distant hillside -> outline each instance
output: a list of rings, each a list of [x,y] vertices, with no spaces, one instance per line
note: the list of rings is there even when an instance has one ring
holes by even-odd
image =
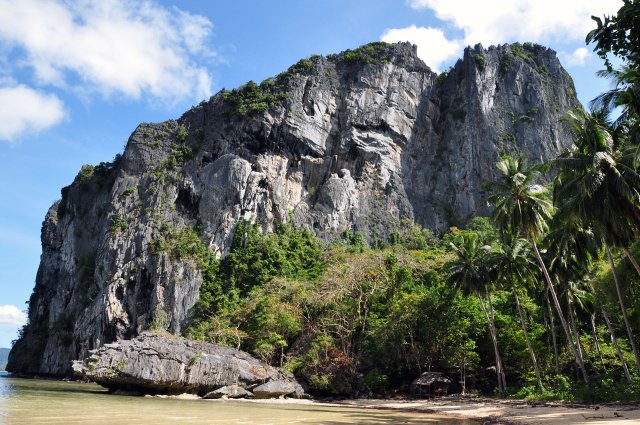
[[[10,350],[9,348],[0,348],[0,371],[4,371],[7,363]]]

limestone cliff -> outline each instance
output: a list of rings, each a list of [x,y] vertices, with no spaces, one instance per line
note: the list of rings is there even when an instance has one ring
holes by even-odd
[[[29,306],[29,323],[10,355],[9,370],[28,373],[67,374],[74,359],[82,358],[92,349],[120,338],[131,338],[152,326],[180,334],[197,299],[202,277],[197,252],[174,255],[162,245],[198,236],[210,250],[221,256],[228,250],[237,220],[255,220],[267,231],[277,223],[292,220],[328,241],[347,229],[382,238],[403,218],[441,232],[478,214],[488,214],[486,183],[496,176],[495,164],[501,151],[518,151],[537,162],[552,157],[571,143],[558,121],[563,112],[578,105],[571,79],[550,49],[532,44],[466,48],[463,56],[450,71],[437,75],[420,60],[413,45],[376,43],[339,54],[302,60],[278,77],[232,91],[223,91],[185,113],[180,119],[157,124],[142,124],[132,133],[122,157],[95,167],[85,166],[46,216],[42,230],[43,255]]]

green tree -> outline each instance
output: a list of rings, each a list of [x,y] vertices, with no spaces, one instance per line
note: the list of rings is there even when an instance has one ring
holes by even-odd
[[[538,173],[535,169],[528,168],[523,158],[506,156],[496,164],[502,176],[493,187],[492,199],[495,203],[494,219],[503,232],[519,233],[530,241],[541,271],[544,277],[568,341],[571,341],[569,328],[561,308],[555,288],[546,266],[540,254],[536,240],[547,228],[548,222],[552,215],[553,208],[548,195],[547,187],[537,183]],[[579,356],[575,346],[570,344],[571,349],[585,382],[588,383],[589,379],[584,364]]]
[[[455,243],[451,241],[450,245],[457,257],[447,264],[448,273],[448,281],[460,289],[463,293],[476,295],[486,318],[494,350],[498,383],[498,391],[502,394],[506,389],[506,380],[497,340],[497,336],[493,311],[489,290],[490,276],[488,253],[491,247],[483,244],[479,235],[471,232],[457,236]],[[483,300],[483,294],[487,299],[491,311],[491,315]]]
[[[623,4],[614,16],[591,17],[596,23],[596,28],[587,34],[586,39],[587,44],[593,43],[595,52],[603,59],[606,69],[599,72],[599,75],[610,79],[616,84],[614,88],[605,92],[593,100],[593,105],[610,110],[619,107],[621,112],[617,122],[622,125],[630,138],[636,145],[640,145],[640,19],[640,0],[623,0]],[[617,70],[613,67],[612,56],[616,57],[623,62]],[[636,152],[636,164],[640,158],[640,148]]]
[[[560,299],[566,301],[566,307],[568,322],[573,335],[573,340],[579,356],[584,362],[584,351],[581,345],[580,335],[576,323],[576,305],[582,310],[586,310],[593,300],[591,291],[585,290],[585,277],[588,273],[593,260],[597,255],[597,248],[593,233],[581,226],[581,222],[574,220],[570,217],[563,216],[562,211],[558,211],[551,221],[551,230],[544,239],[544,244],[547,248],[546,253],[550,273],[560,293]]]
[[[516,305],[522,329],[524,334],[534,370],[538,387],[541,392],[543,390],[542,379],[539,366],[535,354],[528,332],[525,318],[523,314],[518,292],[524,285],[532,283],[536,281],[536,265],[530,250],[528,240],[516,237],[510,234],[506,234],[498,244],[497,250],[494,251],[491,256],[491,261],[498,272],[498,280],[503,287],[512,291]]]
[[[238,291],[242,294],[248,293],[252,288],[263,284],[277,277],[281,277],[290,279],[313,280],[318,278],[324,270],[324,260],[322,250],[322,244],[312,232],[306,229],[297,228],[291,223],[278,225],[273,233],[263,233],[257,224],[241,221],[237,225],[230,252],[221,265],[221,270],[226,276],[229,288]]]
[[[564,119],[574,138],[575,148],[561,155],[555,162],[558,169],[554,187],[554,201],[563,217],[580,220],[593,229],[596,236],[603,243],[611,269],[614,282],[630,343],[634,352],[638,369],[640,372],[640,353],[637,348],[611,251],[612,246],[622,246],[631,260],[635,261],[627,247],[639,225],[638,209],[640,205],[640,175],[624,155],[612,134],[606,121],[606,111],[594,110],[591,114],[580,109],[570,112]]]
[[[636,0],[623,0],[623,4],[616,14],[611,16],[604,16],[604,20],[598,17],[591,17],[598,24],[594,30],[590,31],[586,37],[586,44],[595,43],[594,50],[604,61],[607,68],[612,69],[613,65],[610,60],[610,54],[622,59],[630,65],[640,66],[640,22],[637,17],[640,16],[640,1]]]
[[[607,312],[605,308],[604,304],[600,304],[600,309],[608,329],[613,344],[616,350],[616,353],[623,369],[627,383],[630,384],[632,382],[629,370],[623,354],[616,337],[615,332],[610,320]]]
[[[285,350],[299,335],[302,329],[303,315],[303,307],[307,304],[306,295],[306,285],[301,282],[276,279],[264,285],[254,288],[245,299],[243,308],[239,310],[238,321],[243,322],[243,328],[248,335],[248,349],[255,354],[265,362],[282,366],[285,360]]]

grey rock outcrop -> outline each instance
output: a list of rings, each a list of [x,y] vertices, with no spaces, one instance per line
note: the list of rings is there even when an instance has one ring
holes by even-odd
[[[208,399],[231,398],[253,398],[254,394],[237,385],[231,385],[229,386],[225,386],[205,394],[203,398]]]
[[[360,50],[304,60],[274,79],[236,91],[223,91],[185,113],[178,121],[140,125],[131,135],[123,155],[112,162],[84,168],[48,212],[42,228],[42,258],[29,308],[29,324],[11,352],[8,369],[15,372],[62,375],[70,373],[70,363],[103,344],[136,336],[152,325],[178,335],[187,326],[203,280],[199,254],[174,245],[194,234],[211,253],[221,256],[228,252],[238,220],[255,220],[266,231],[289,219],[329,241],[348,228],[369,238],[384,238],[405,218],[439,232],[488,212],[486,183],[496,177],[495,164],[501,152],[520,152],[534,161],[549,160],[572,142],[558,120],[563,113],[578,105],[571,79],[550,49],[529,44],[466,48],[463,58],[448,72],[436,75],[417,57],[415,46],[402,43],[393,45],[377,44]]]
[[[296,382],[289,380],[272,380],[268,382],[260,385],[253,389],[253,394],[258,398],[272,398],[286,396],[294,396],[298,398],[302,397],[304,394],[302,387]]]
[[[203,395],[224,387],[237,386],[245,390],[256,388],[262,388],[259,393],[261,397],[277,397],[284,395],[302,396],[304,392],[291,373],[281,371],[257,360],[247,353],[233,348],[171,336],[161,336],[144,333],[137,338],[106,344],[90,353],[86,359],[73,362],[74,372],[111,390],[138,392],[148,394],[172,394],[191,393]]]

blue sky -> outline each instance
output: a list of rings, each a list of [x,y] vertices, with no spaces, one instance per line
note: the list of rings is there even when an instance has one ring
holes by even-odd
[[[557,51],[564,66],[574,78],[579,98],[584,104],[609,86],[594,74],[603,64],[584,43],[585,34],[593,27],[590,15],[614,14],[622,4],[621,0],[383,0],[157,1],[79,0],[0,0],[0,221],[0,347],[9,346],[24,318],[25,303],[33,288],[41,251],[39,242],[41,223],[50,205],[60,197],[60,189],[70,183],[82,165],[111,160],[119,152],[138,123],[178,118],[185,110],[223,88],[232,88],[250,80],[258,81],[281,72],[301,58],[311,55],[334,53],[372,41],[412,41],[418,45],[418,54],[435,70],[441,71],[454,64],[466,45],[529,41],[546,45]]]

